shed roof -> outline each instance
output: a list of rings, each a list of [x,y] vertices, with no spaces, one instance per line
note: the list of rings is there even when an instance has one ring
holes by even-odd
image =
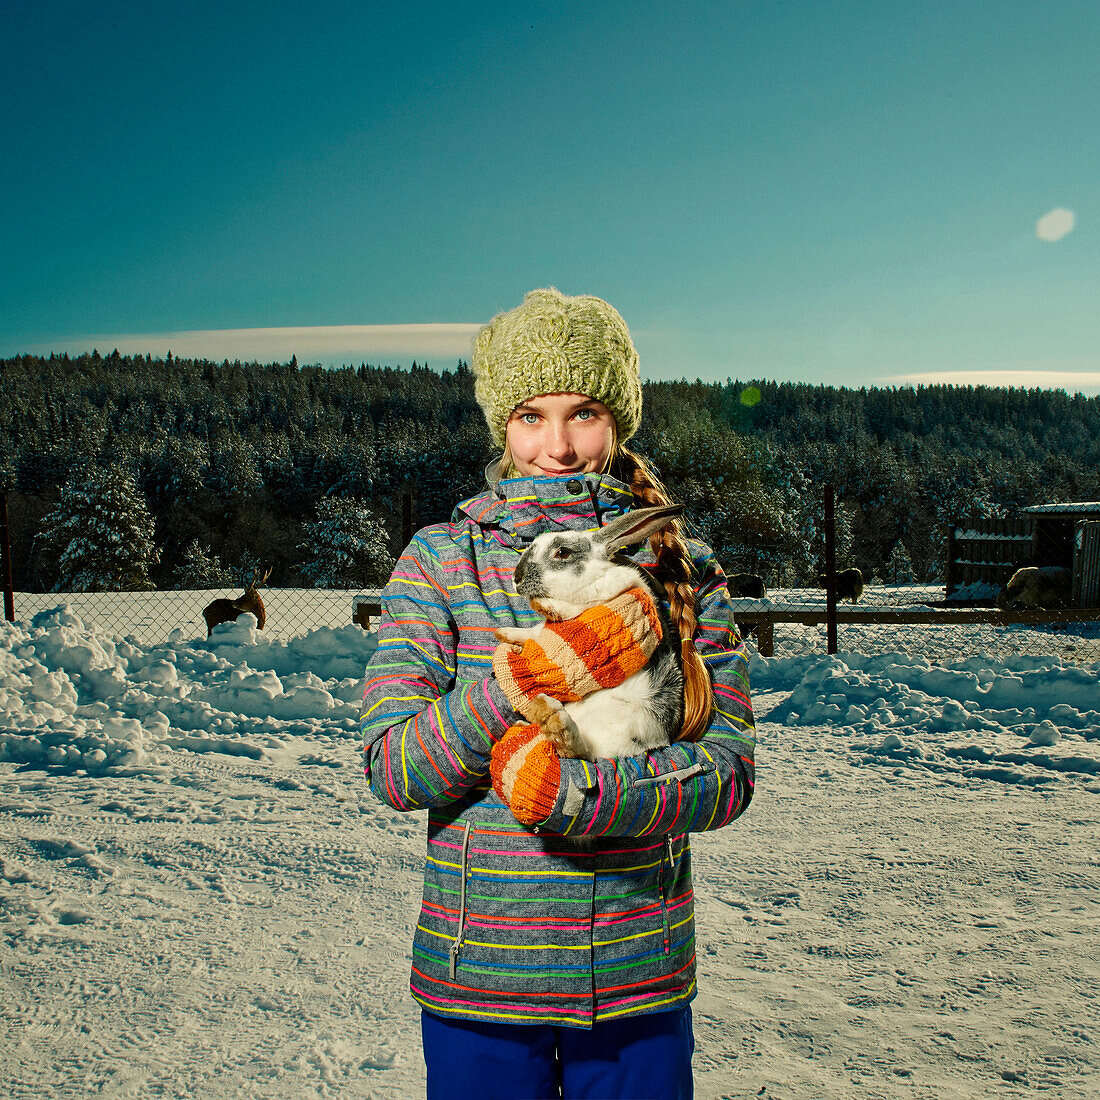
[[[1027,507],[1020,509],[1021,514],[1041,516],[1046,515],[1088,515],[1093,514],[1100,515],[1100,501],[1088,502],[1051,503]]]

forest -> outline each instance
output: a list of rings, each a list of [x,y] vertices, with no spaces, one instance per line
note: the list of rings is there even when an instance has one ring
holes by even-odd
[[[465,361],[442,372],[414,362],[410,368],[246,363],[92,353],[79,356],[23,356],[0,360],[0,489],[7,493],[14,587],[24,591],[222,587],[271,566],[270,586],[374,587],[383,583],[401,546],[406,496],[415,527],[449,518],[455,503],[480,490],[493,451]],[[630,445],[653,460],[673,498],[686,504],[690,532],[712,545],[727,571],[760,573],[770,585],[808,582],[821,566],[822,487],[835,486],[839,559],[881,579],[931,581],[942,575],[946,526],[981,516],[1003,516],[1034,503],[1100,499],[1100,400],[1055,390],[936,386],[849,389],[810,384],[728,379],[724,382],[646,382],[643,425]]]

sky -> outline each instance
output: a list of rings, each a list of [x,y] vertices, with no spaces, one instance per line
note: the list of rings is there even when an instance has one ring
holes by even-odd
[[[603,296],[620,310],[635,336],[644,377],[800,381],[850,386],[945,382],[1053,387],[1100,394],[1100,64],[1100,6],[1092,0],[974,2],[738,0],[522,3],[195,0],[185,5],[109,0],[5,0],[0,14],[0,355],[91,350],[302,362],[453,365],[468,355],[475,330],[538,285]]]

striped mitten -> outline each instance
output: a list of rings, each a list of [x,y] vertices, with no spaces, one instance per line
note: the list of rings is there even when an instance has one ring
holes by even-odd
[[[546,820],[552,812],[561,783],[561,766],[559,757],[552,744],[536,725],[517,725],[510,727],[492,749],[490,771],[494,789],[500,798],[509,805],[516,819],[522,824],[530,826]]]
[[[521,644],[503,643],[494,651],[493,672],[512,707],[529,718],[527,703],[543,693],[561,702],[574,702],[598,690],[617,686],[644,667],[661,639],[661,626],[652,595],[644,587],[635,587],[596,607],[590,608],[571,620],[547,621],[538,636]]]

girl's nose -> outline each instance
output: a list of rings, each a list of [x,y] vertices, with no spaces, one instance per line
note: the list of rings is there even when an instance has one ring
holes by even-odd
[[[554,427],[550,440],[548,449],[551,454],[557,456],[570,454],[573,450],[571,441],[567,427],[562,425]]]

